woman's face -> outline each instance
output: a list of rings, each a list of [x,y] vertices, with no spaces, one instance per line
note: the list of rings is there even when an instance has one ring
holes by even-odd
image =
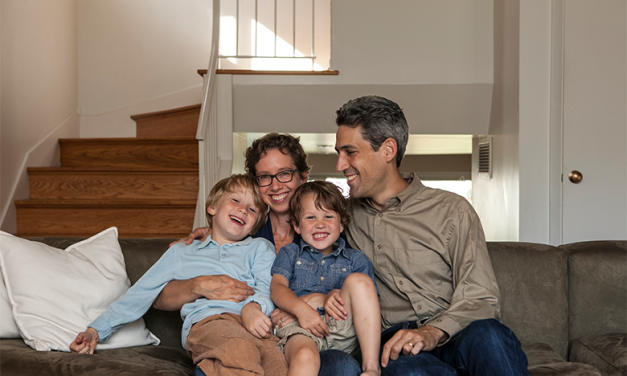
[[[275,178],[272,179],[272,183],[268,186],[264,187],[259,187],[260,192],[264,200],[269,206],[271,211],[277,214],[284,214],[289,213],[289,201],[296,189],[307,180],[308,172],[304,173],[305,177],[303,179],[300,172],[296,171],[293,175],[292,180],[286,183],[281,183]],[[255,165],[256,175],[274,175],[282,171],[295,170],[296,167],[290,155],[284,154],[279,149],[271,149],[261,156],[259,162]]]

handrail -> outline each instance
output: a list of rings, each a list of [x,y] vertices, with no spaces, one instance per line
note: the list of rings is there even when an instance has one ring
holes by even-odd
[[[199,143],[199,188],[196,208],[194,220],[194,228],[206,226],[205,205],[205,200],[210,189],[216,182],[219,170],[218,146],[216,112],[216,87],[215,83],[216,79],[216,70],[218,65],[219,43],[220,13],[220,0],[213,0],[212,21],[212,34],[211,51],[208,69],[208,74],[204,75],[204,92],[196,137]]]

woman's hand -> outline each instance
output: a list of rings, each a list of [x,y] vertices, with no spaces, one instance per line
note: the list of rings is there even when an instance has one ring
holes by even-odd
[[[262,311],[258,303],[252,302],[245,305],[241,310],[242,324],[247,331],[257,338],[262,339],[271,337],[271,332],[272,324],[270,320]]]
[[[281,328],[289,324],[297,321],[297,318],[293,315],[280,309],[281,308],[276,308],[269,317],[272,321],[273,327]]]
[[[344,307],[344,301],[340,295],[341,290],[337,289],[333,290],[327,294],[326,299],[324,303],[325,314],[332,317],[337,320],[340,321],[348,319],[348,313]]]
[[[180,239],[169,244],[169,247],[171,247],[175,244],[181,242],[185,242],[186,245],[190,245],[193,241],[194,240],[199,239],[197,240],[204,241],[211,233],[211,228],[209,227],[200,227],[202,228],[197,228],[185,238]]]

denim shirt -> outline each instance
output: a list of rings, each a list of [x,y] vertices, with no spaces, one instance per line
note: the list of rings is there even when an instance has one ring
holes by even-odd
[[[288,280],[290,289],[294,291],[298,297],[313,293],[322,293],[326,294],[335,289],[340,289],[348,275],[355,272],[367,274],[375,284],[372,264],[363,252],[346,247],[345,239],[339,238],[333,245],[334,252],[326,256],[306,243],[302,239],[299,245],[295,243],[291,243],[281,248],[275,260],[271,270],[271,275],[278,274],[283,276]]]

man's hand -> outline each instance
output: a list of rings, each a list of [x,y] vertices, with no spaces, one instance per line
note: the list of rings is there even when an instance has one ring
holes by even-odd
[[[270,320],[262,311],[258,303],[252,302],[247,304],[243,307],[241,312],[242,324],[246,330],[250,332],[254,336],[259,339],[270,338],[271,336],[270,331],[272,327],[272,324]]]
[[[185,242],[186,245],[190,245],[193,241],[194,240],[199,239],[197,240],[204,241],[211,233],[211,228],[209,227],[200,227],[202,228],[197,228],[185,238],[180,239],[169,244],[169,247],[171,247],[175,244],[181,242]]]
[[[293,322],[297,321],[297,318],[293,315],[280,309],[281,308],[277,308],[271,313],[270,318],[274,327],[281,328]]]
[[[254,290],[244,282],[238,280],[226,275],[214,275],[210,276],[203,276],[195,277],[194,293],[201,297],[211,300],[221,300],[230,301],[238,303],[246,300],[249,296],[254,295]]]
[[[97,331],[91,327],[88,327],[85,332],[79,333],[76,338],[69,346],[71,352],[75,352],[85,354],[93,354],[99,339]]]
[[[316,336],[321,338],[325,336],[330,334],[329,329],[320,316],[317,311],[307,305],[304,305],[305,309],[302,310],[302,312],[298,312],[297,316],[299,323],[302,328],[307,330]]]
[[[345,302],[340,295],[341,290],[337,289],[328,293],[326,300],[324,304],[325,314],[332,317],[337,320],[340,321],[348,319],[348,313],[344,307]]]
[[[447,338],[447,334],[439,329],[432,326],[427,325],[416,329],[401,330],[397,331],[394,335],[383,347],[381,362],[382,367],[387,367],[389,360],[397,360],[401,353],[404,355],[415,355],[422,351],[431,351],[441,342]]]

